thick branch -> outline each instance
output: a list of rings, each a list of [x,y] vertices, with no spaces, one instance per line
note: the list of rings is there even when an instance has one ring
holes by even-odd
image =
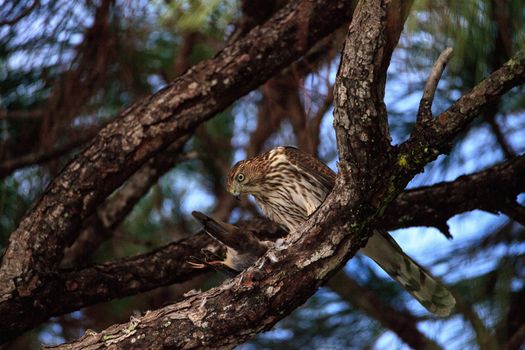
[[[16,334],[49,318],[111,299],[123,297],[173,283],[183,282],[192,275],[183,262],[193,255],[198,255],[201,250],[215,244],[203,235],[198,234],[188,239],[159,248],[153,252],[110,263],[65,272],[48,275],[46,288],[36,290],[33,295],[15,299],[17,313],[13,314],[8,310],[1,310],[4,317],[0,318],[0,328],[8,334]],[[412,226],[437,226],[457,214],[475,209],[494,211],[506,203],[506,198],[514,198],[517,193],[525,192],[525,155],[517,159],[500,164],[483,171],[461,177],[454,181],[405,191],[388,208],[381,222],[384,227],[390,230]],[[268,221],[255,219],[237,225],[251,231],[256,232],[256,236],[269,237],[280,237],[278,226]],[[91,287],[86,289],[86,296],[81,288],[64,293],[65,285],[80,279],[85,286],[96,286],[102,279],[105,286],[121,286],[117,288],[100,288],[96,294],[90,294]],[[168,277],[165,273],[154,274],[145,273],[144,266],[155,266],[161,260],[157,257],[170,257],[165,259],[162,268],[170,272]],[[133,276],[133,283],[125,284],[122,275],[108,273],[111,271],[126,271],[126,276]],[[57,304],[48,296],[64,295]],[[28,300],[37,300],[40,307],[36,308]],[[32,315],[28,319],[20,315]],[[194,270],[195,276],[201,272]],[[357,305],[365,311],[362,305]]]
[[[186,140],[183,138],[173,144],[165,151],[157,155],[131,176],[121,188],[104,202],[100,206],[92,217],[86,220],[84,226],[77,239],[71,246],[66,249],[61,265],[63,267],[72,267],[77,265],[81,261],[85,261],[102,242],[109,237],[116,228],[125,218],[135,205],[159,178],[172,168],[179,162],[196,157],[194,153],[184,154],[179,154]]]
[[[78,269],[64,269],[46,276],[46,284],[36,290],[30,295],[19,295],[10,303],[11,307],[2,310],[2,318],[0,318],[0,340],[6,340],[26,330],[35,326],[51,317],[60,315],[102,302],[139,293],[175,283],[182,283],[209,271],[192,268],[187,262],[191,257],[200,255],[202,250],[216,251],[221,249],[217,242],[204,233],[200,232],[186,239],[155,249],[150,252],[111,262]],[[248,221],[239,222],[237,226],[242,229],[248,229],[257,233],[264,237],[277,237],[282,236],[282,229],[273,223],[262,219],[255,219]]]
[[[79,226],[109,194],[151,157],[179,138],[184,137],[200,124],[228,106],[235,100],[263,82],[304,53],[317,41],[334,30],[344,21],[350,17],[350,1],[305,1],[291,2],[263,25],[255,28],[244,37],[221,51],[214,59],[198,64],[161,91],[134,104],[101,131],[89,147],[72,161],[49,186],[45,193],[12,234],[0,268],[0,302],[6,302],[18,292],[29,293],[42,284],[44,272],[52,269],[60,262],[66,242],[73,240]],[[298,33],[299,28],[306,29],[307,33]],[[297,45],[299,35],[304,45]]]
[[[389,57],[385,58],[383,50],[385,43],[383,32],[386,25],[385,6],[378,1],[368,3],[363,1],[357,6],[355,20],[351,23],[343,52],[334,90],[334,125],[336,132],[340,161],[339,167],[343,177],[351,177],[345,182],[354,182],[356,189],[360,188],[364,189],[368,186],[362,186],[372,178],[371,182],[375,182],[376,178],[380,173],[380,169],[384,164],[381,160],[387,157],[390,149],[386,110],[383,100],[384,90],[382,82],[386,72],[387,63],[384,72],[380,70],[381,63],[385,59],[389,62]],[[359,178],[367,178],[360,181]]]
[[[130,324],[117,325],[99,334],[88,334],[77,342],[62,346],[62,348],[83,348],[87,346],[94,348],[111,345],[117,348],[171,347],[200,348],[228,348],[238,344],[270,327],[301,304],[339,267],[360,248],[369,232],[367,223],[370,217],[366,211],[358,210],[367,204],[367,198],[362,192],[352,193],[358,184],[350,183],[350,191],[339,182],[339,191],[334,191],[300,231],[289,235],[280,249],[273,249],[259,261],[258,267],[252,267],[244,271],[240,276],[206,292],[188,298],[181,302],[147,314],[141,318],[133,319]],[[362,24],[360,29],[369,28],[378,36],[368,36],[371,43],[362,55],[375,55],[379,49],[384,24],[381,20],[387,6],[379,1],[362,1],[350,28],[356,28],[356,23]],[[363,42],[349,36],[346,43],[355,48]],[[375,192],[385,184],[364,183]],[[369,163],[365,156],[366,163],[356,162],[363,167],[358,170],[363,172]],[[350,91],[349,99],[357,98],[354,91]],[[360,129],[368,131],[378,129],[366,126]],[[363,61],[370,62],[368,57],[363,57]],[[360,61],[353,61],[356,67]]]
[[[174,347],[199,348],[231,347],[272,326],[308,298],[329,275],[348,260],[366,240],[370,225],[382,215],[382,210],[375,212],[361,209],[371,205],[383,208],[400,193],[410,179],[431,157],[426,158],[416,167],[411,159],[400,158],[393,168],[396,172],[386,171],[382,182],[365,179],[360,183],[376,197],[370,198],[358,190],[353,191],[359,184],[349,182],[350,190],[342,186],[342,181],[338,181],[337,188],[298,233],[291,235],[280,250],[274,249],[258,263],[258,268],[253,267],[243,272],[240,276],[206,292],[190,297],[179,303],[151,312],[126,324],[114,326],[100,333],[89,333],[76,342],[61,347],[64,348],[98,348],[111,345],[116,348]],[[458,123],[446,118],[438,118],[437,123],[448,123],[435,128],[433,138],[417,140],[426,145],[435,145],[442,148],[473,117],[472,113],[486,103],[486,96],[479,100],[473,101],[467,100],[459,114],[462,120]],[[350,119],[362,118],[364,121],[354,121],[349,130],[363,130],[353,136],[359,138],[364,135],[366,139],[360,139],[362,148],[355,152],[347,144],[342,162],[348,162],[347,156],[357,154],[361,157],[354,163],[358,166],[357,173],[367,169],[378,170],[367,157],[366,149],[378,145],[370,142],[376,140],[378,129],[360,114]],[[363,24],[360,28],[378,28],[378,33],[382,32],[382,26],[376,27],[385,5],[365,0],[360,5],[354,22]],[[485,86],[484,91],[500,93],[521,81],[514,74],[523,74],[523,68],[511,70],[508,75],[491,81],[492,87]],[[364,79],[364,89],[347,90],[349,100],[359,99],[359,93],[364,92],[364,96],[371,96],[370,87],[366,87],[368,80]],[[420,145],[412,140],[401,147],[403,152],[411,153],[419,150]],[[376,54],[378,45],[376,41],[368,54]],[[351,174],[347,164],[343,164],[344,175]],[[348,40],[354,47],[361,42]],[[370,62],[368,57],[364,57],[365,62]],[[347,123],[338,123],[344,128]],[[338,139],[339,144],[345,143]]]
[[[457,214],[477,209],[493,212],[500,211],[506,213],[505,209],[509,200],[515,201],[516,195],[525,191],[525,155],[470,175],[461,176],[456,180],[404,191],[385,211],[385,215],[381,222],[386,229],[391,230],[402,227],[419,226],[433,226],[439,229],[444,233],[448,233],[447,220]]]
[[[10,303],[10,308],[2,309],[0,340],[4,341],[46,320],[50,317],[64,314],[86,306],[138,293],[171,284],[184,282],[207,271],[192,268],[187,262],[189,257],[198,253],[200,249],[209,246],[216,246],[216,242],[203,233],[194,236],[179,243],[173,243],[145,254],[78,270],[61,270],[46,276],[46,283],[31,294],[20,295]]]

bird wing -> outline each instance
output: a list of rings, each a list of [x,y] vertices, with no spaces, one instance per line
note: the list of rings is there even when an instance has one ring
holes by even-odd
[[[297,148],[288,146],[289,147],[285,147],[285,151],[291,163],[300,168],[309,174],[313,176],[327,189],[327,193],[331,191],[335,185],[336,174],[326,165],[314,156]]]
[[[267,246],[262,243],[251,233],[247,231],[243,232],[237,227],[233,225],[220,221],[218,221],[198,211],[193,211],[192,214],[196,220],[200,222],[204,226],[205,232],[218,241],[226,246],[236,250],[241,254],[246,253],[256,255],[262,255],[267,250]]]

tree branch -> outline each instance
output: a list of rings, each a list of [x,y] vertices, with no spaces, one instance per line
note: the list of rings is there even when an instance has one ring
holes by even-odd
[[[515,221],[525,227],[525,207],[516,202],[515,198],[509,198],[509,199],[508,203],[507,203],[501,207],[500,211],[506,215],[511,219]]]
[[[87,306],[121,297],[138,293],[171,284],[184,282],[207,271],[192,268],[186,261],[189,257],[196,254],[202,248],[217,245],[206,234],[202,233],[178,243],[173,243],[145,254],[95,266],[74,270],[61,270],[47,275],[45,284],[31,294],[20,295],[10,303],[11,308],[2,310],[0,340],[5,341],[53,316],[61,315]]]
[[[108,195],[150,158],[181,137],[185,137],[200,124],[228,106],[235,100],[263,82],[304,53],[320,39],[334,30],[351,15],[350,1],[307,0],[290,3],[263,25],[252,30],[242,39],[225,48],[214,59],[199,63],[161,91],[134,104],[101,131],[86,150],[77,156],[51,183],[44,194],[12,234],[0,268],[0,303],[5,303],[18,292],[28,293],[42,285],[45,272],[53,269],[61,260],[66,242],[73,241],[80,225]],[[307,22],[307,33],[298,33],[298,20]],[[304,35],[304,45],[297,45],[298,35]]]
[[[432,113],[431,109],[433,102],[436,89],[443,72],[453,52],[453,48],[446,48],[440,55],[433,66],[431,72],[425,85],[423,95],[420,102],[416,120],[416,130],[422,127],[422,125],[428,122],[432,119]]]
[[[525,79],[525,50],[521,50],[501,67],[495,71],[458,100],[450,107],[442,113],[427,126],[414,135],[400,147],[400,152],[397,164],[404,168],[419,169],[430,160],[434,160],[438,153],[447,151],[453,138],[471,121],[479,114],[480,110],[492,100],[502,95],[512,88],[523,83]],[[413,154],[406,154],[408,149]],[[422,163],[418,167],[416,163]],[[416,153],[421,153],[417,157]]]
[[[129,324],[117,325],[99,334],[88,334],[77,342],[61,346],[65,348],[97,347],[111,345],[117,348],[170,347],[203,348],[231,347],[272,326],[279,320],[305,301],[329,275],[357,251],[370,233],[368,229],[370,214],[359,209],[365,206],[368,198],[361,192],[352,197],[353,192],[342,187],[333,192],[299,232],[290,234],[279,249],[273,249],[259,261],[258,266],[247,269],[240,276],[206,292],[188,298],[181,302],[147,314],[140,318],[134,319]],[[385,23],[386,4],[375,1],[361,1],[352,23],[360,23],[362,28],[372,28],[373,36],[369,35],[363,54],[378,57],[379,44]],[[354,122],[355,129],[363,130],[361,135],[377,137],[377,128],[365,120],[365,125]],[[347,45],[357,48],[364,40],[361,32],[355,40],[351,35],[347,39]],[[369,64],[363,69],[368,69],[375,64],[367,57],[360,57]],[[354,91],[349,90],[349,99],[359,98]],[[374,184],[372,191],[376,193],[383,184]],[[364,92],[367,96],[374,87],[370,85]],[[361,171],[371,163],[364,161],[362,165]],[[355,188],[356,184],[350,183],[350,189]],[[361,153],[362,159],[367,160],[367,156]],[[376,64],[383,63],[381,58]],[[358,62],[352,62],[356,67]],[[150,336],[154,331],[156,336]]]
[[[433,226],[441,230],[444,234],[449,236],[447,223],[448,219],[458,214],[476,209],[479,209],[495,213],[499,211],[506,212],[505,208],[509,200],[515,201],[516,195],[525,191],[525,182],[521,179],[525,178],[525,155],[491,167],[487,169],[473,174],[462,176],[452,182],[444,182],[429,186],[406,190],[386,209],[384,218],[381,222],[386,229],[391,230],[402,227],[419,226]]]
[[[72,267],[77,266],[78,262],[85,261],[102,242],[110,236],[117,227],[125,218],[135,205],[159,178],[181,161],[196,157],[193,152],[181,155],[180,152],[187,139],[183,138],[173,144],[165,151],[157,155],[131,176],[121,188],[104,202],[100,206],[92,217],[86,220],[84,226],[77,239],[70,247],[66,248],[63,259],[61,263],[61,267]]]
[[[198,232],[190,237],[158,248],[147,253],[125,258],[110,262],[83,268],[69,269],[62,269],[46,275],[46,284],[34,291],[29,295],[18,295],[10,304],[10,308],[2,309],[2,318],[0,318],[0,342],[7,340],[34,326],[52,317],[57,316],[89,306],[110,300],[136,294],[176,283],[182,283],[209,271],[208,269],[196,269],[186,263],[191,257],[201,255],[201,250],[218,251],[222,248],[218,243],[203,232]],[[282,236],[282,229],[270,221],[259,219],[253,219],[249,221],[242,221],[236,224],[240,229],[253,231],[264,237],[277,237]]]
[[[204,249],[214,250],[220,248],[202,234],[197,234],[189,238],[159,248],[152,252],[113,262],[89,267],[50,274],[47,278],[46,288],[35,290],[31,296],[17,297],[13,302],[16,307],[1,311],[3,316],[0,320],[0,340],[9,335],[15,335],[49,318],[111,299],[123,297],[166,285],[183,282],[194,276],[184,263],[190,256],[197,255]],[[481,209],[496,212],[501,205],[506,205],[506,198],[514,198],[517,193],[525,192],[525,155],[474,174],[463,176],[453,181],[404,191],[389,207],[381,221],[381,225],[389,230],[413,226],[434,226],[439,227],[439,223],[445,223],[451,217],[457,214],[476,209]],[[262,237],[280,237],[280,228],[269,220],[253,219],[247,222],[241,222],[237,224],[241,228],[249,230]],[[59,302],[54,302],[53,296],[63,295],[66,285],[77,283],[72,281],[82,281],[82,285],[93,286],[87,289],[79,288],[66,292]],[[156,265],[164,259],[163,265],[158,271],[169,271],[169,273],[150,273],[143,267]],[[126,284],[122,276],[110,271],[126,271],[125,275],[133,279],[133,283]],[[97,295],[90,291],[102,281],[102,286],[119,286],[119,288],[100,288]],[[37,300],[37,308],[29,300]],[[195,277],[202,272],[194,270]],[[99,236],[94,227],[89,227]],[[20,315],[30,315],[29,319]],[[374,301],[373,305],[381,305]],[[362,305],[358,306],[366,312]]]
[[[350,80],[347,99],[357,104],[350,105],[347,111],[364,112],[351,116],[340,111],[336,115],[338,131],[338,144],[341,150],[341,172],[335,190],[298,233],[290,235],[281,249],[272,249],[257,265],[246,270],[240,276],[206,292],[188,298],[181,302],[149,313],[126,324],[116,325],[100,333],[90,333],[74,343],[64,345],[60,348],[75,348],[111,346],[118,348],[171,347],[231,347],[272,326],[304,301],[339,267],[363,245],[369,232],[369,226],[382,217],[385,208],[402,190],[408,181],[449,142],[475,115],[493,94],[500,94],[522,81],[525,62],[521,59],[503,67],[505,74],[496,72],[488,78],[493,86],[480,84],[483,95],[468,94],[457,102],[452,113],[441,117],[429,127],[422,130],[426,135],[417,134],[401,147],[396,161],[391,168],[385,168],[384,156],[379,158],[381,164],[373,164],[369,157],[385,147],[384,132],[381,128],[383,116],[375,105],[372,113],[367,110],[368,97],[380,103],[378,86],[369,83],[381,83],[372,71],[385,59],[379,54],[385,4],[365,0],[359,5],[353,22],[361,24],[360,28],[372,28],[367,42],[362,37],[346,39],[350,54],[362,43],[362,56],[345,56],[353,60],[348,66],[358,67]],[[346,131],[351,131],[358,142],[345,145]],[[356,174],[365,175],[364,170],[371,170],[371,177],[355,182]],[[357,166],[355,171],[349,165],[354,154],[358,158],[351,163]],[[425,147],[430,147],[430,155],[425,156]],[[378,172],[386,169],[381,180]],[[380,57],[375,64],[370,57]],[[341,93],[339,102],[343,102],[345,95]],[[370,116],[377,117],[375,121],[368,120]],[[379,210],[369,210],[371,205]],[[361,68],[359,62],[366,63]],[[492,80],[495,73],[498,78]],[[359,190],[361,184],[366,186]]]

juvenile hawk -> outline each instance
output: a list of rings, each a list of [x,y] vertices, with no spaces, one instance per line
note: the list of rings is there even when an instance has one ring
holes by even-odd
[[[293,147],[277,147],[265,153],[252,158],[238,162],[229,172],[227,183],[227,188],[229,192],[236,196],[243,194],[251,194],[268,218],[283,226],[290,232],[297,230],[320,205],[334,186],[336,174],[323,163],[311,155]],[[438,315],[443,316],[449,315],[455,304],[455,300],[451,293],[437,280],[433,276],[403,252],[399,246],[387,232],[375,230],[367,245],[359,251],[372,259],[394,279],[398,282],[428,310]]]

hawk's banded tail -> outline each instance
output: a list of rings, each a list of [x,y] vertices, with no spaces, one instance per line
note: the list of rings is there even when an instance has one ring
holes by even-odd
[[[368,242],[365,248],[360,251],[372,259],[386,272],[394,279],[398,282],[416,299],[429,311],[439,316],[448,316],[451,312],[455,304],[455,299],[451,293],[445,286],[422,267],[403,252],[399,246],[389,234],[385,232],[381,232],[376,230]]]

